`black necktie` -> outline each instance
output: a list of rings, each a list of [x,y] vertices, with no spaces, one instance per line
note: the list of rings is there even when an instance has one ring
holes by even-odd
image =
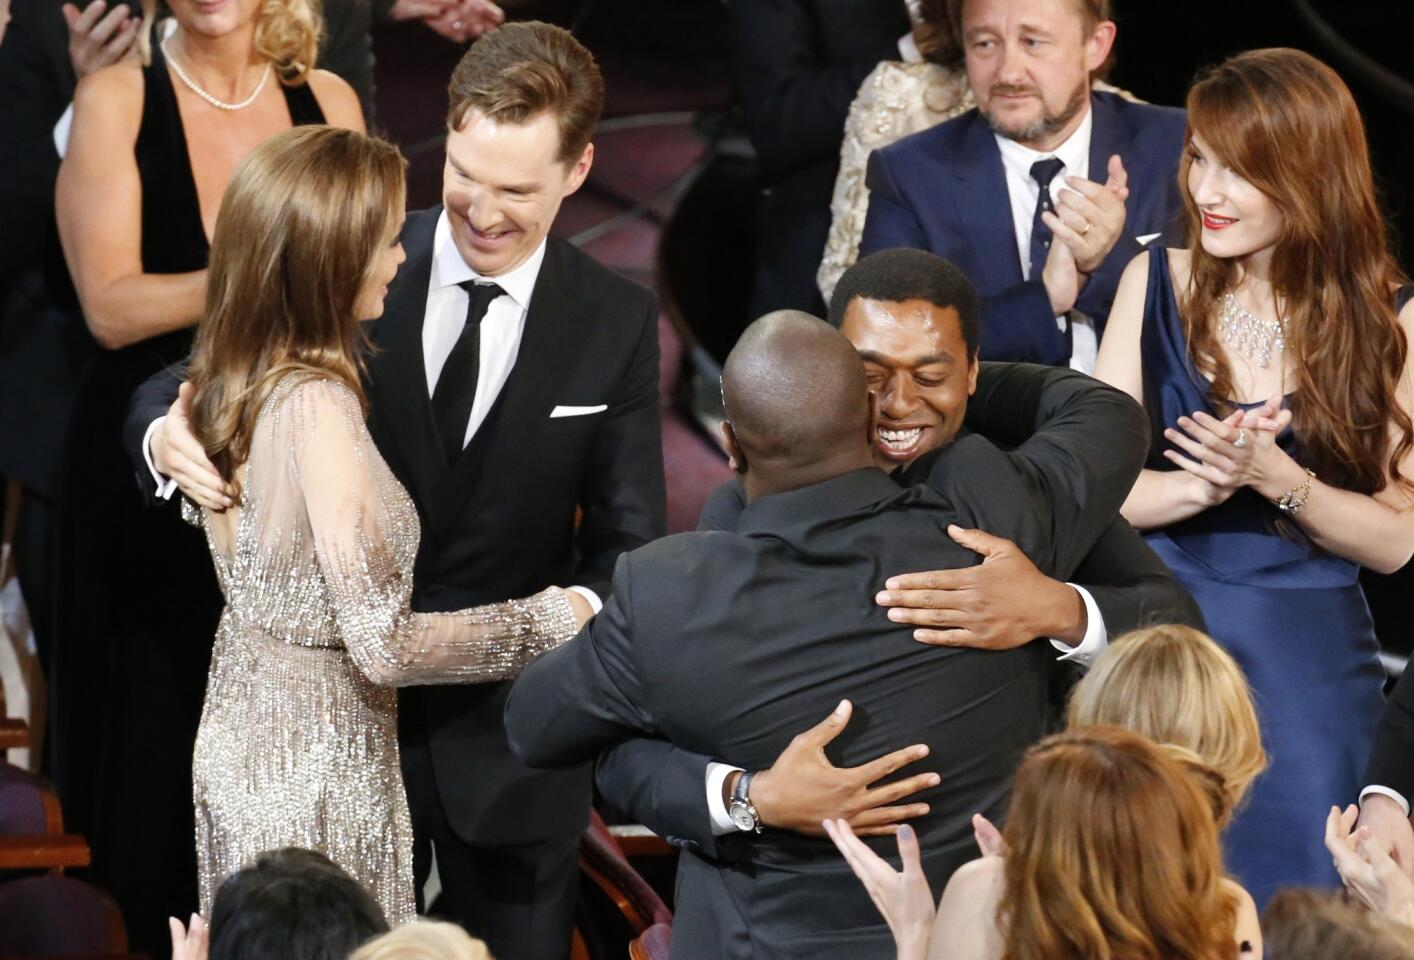
[[[1027,279],[1040,281],[1053,233],[1040,217],[1043,212],[1054,212],[1055,208],[1050,195],[1049,185],[1064,166],[1064,162],[1054,156],[1034,162],[1030,169],[1031,176],[1040,186],[1038,199],[1033,218],[1030,246],[1030,267]]]
[[[491,302],[505,293],[497,284],[466,281],[459,285],[469,294],[465,324],[443,366],[432,396],[433,413],[448,464],[453,463],[461,453],[476,393],[479,368],[479,328]]]

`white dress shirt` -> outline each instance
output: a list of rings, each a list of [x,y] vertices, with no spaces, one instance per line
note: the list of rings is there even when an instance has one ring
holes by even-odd
[[[1085,117],[1071,136],[1053,151],[1041,152],[999,135],[995,137],[1000,151],[1013,219],[1014,231],[1023,277],[1029,272],[1032,228],[1040,187],[1029,171],[1036,161],[1049,157],[1057,158],[1065,165],[1050,183],[1049,191],[1053,203],[1059,208],[1059,193],[1065,186],[1064,177],[1089,178],[1089,156],[1094,113],[1087,105]],[[1072,310],[1069,317],[1057,317],[1058,327],[1063,330],[1067,322],[1071,324],[1072,348],[1070,367],[1088,374],[1093,372],[1098,350],[1098,342],[1093,321]],[[1026,277],[1038,281],[1041,277]]]

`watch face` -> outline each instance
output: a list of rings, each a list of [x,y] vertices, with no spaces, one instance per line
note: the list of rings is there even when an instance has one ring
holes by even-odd
[[[730,816],[737,829],[744,831],[755,830],[756,824],[755,818],[744,804],[738,804],[734,803],[730,810]]]

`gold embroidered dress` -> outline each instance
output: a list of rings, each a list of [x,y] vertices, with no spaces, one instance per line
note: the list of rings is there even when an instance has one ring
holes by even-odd
[[[413,918],[412,835],[396,740],[396,685],[488,681],[514,677],[530,659],[576,633],[572,610],[562,592],[549,589],[533,597],[445,614],[411,613],[409,606],[420,528],[415,507],[374,446],[354,392],[336,381],[291,373],[276,386],[259,415],[245,472],[233,543],[220,543],[226,529],[186,503],[187,515],[204,526],[226,602],[215,643],[194,760],[194,800],[202,914],[208,915],[220,882],[264,851],[293,845],[318,850],[347,870],[372,893],[393,925]]]

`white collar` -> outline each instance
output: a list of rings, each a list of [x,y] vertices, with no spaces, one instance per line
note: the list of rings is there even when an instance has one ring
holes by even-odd
[[[1054,150],[1044,152],[1035,150],[1016,141],[994,134],[1000,151],[1004,166],[1024,179],[1029,179],[1032,163],[1047,157],[1056,157],[1064,163],[1067,176],[1090,176],[1088,165],[1094,114],[1092,104],[1088,104],[1081,123],[1071,135]]]
[[[507,273],[493,278],[485,277],[477,272],[464,260],[453,239],[448,215],[445,209],[440,214],[435,230],[433,259],[429,290],[435,290],[473,280],[493,280],[522,310],[528,307],[546,253],[547,239],[543,239],[537,248],[524,262]]]

